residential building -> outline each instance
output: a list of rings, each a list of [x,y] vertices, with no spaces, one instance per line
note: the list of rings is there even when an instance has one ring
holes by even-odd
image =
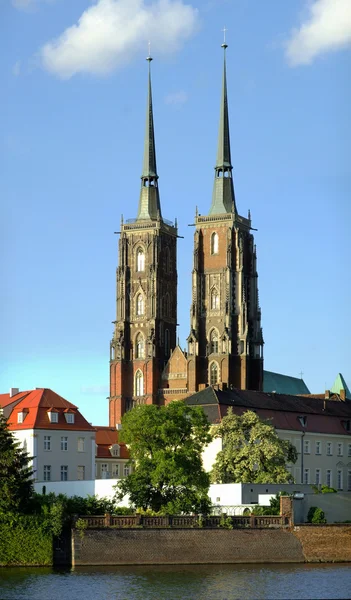
[[[96,479],[120,479],[125,477],[130,473],[131,469],[129,462],[129,453],[125,444],[119,442],[119,432],[116,428],[110,427],[96,426],[96,470],[95,475]]]
[[[0,394],[0,403],[4,416],[8,418],[9,429],[33,459],[33,466],[35,482],[67,481],[95,479],[95,428],[87,422],[76,406],[50,389],[44,388],[21,392],[16,388],[11,388],[10,394]]]

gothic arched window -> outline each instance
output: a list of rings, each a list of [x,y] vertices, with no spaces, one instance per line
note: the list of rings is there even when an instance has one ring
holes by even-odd
[[[140,316],[144,314],[144,298],[142,294],[140,293],[139,293],[136,300],[136,312],[137,316]]]
[[[135,396],[142,396],[144,393],[144,386],[143,375],[141,370],[137,370],[135,374]]]
[[[144,358],[145,352],[144,336],[140,333],[139,332],[136,337],[135,346],[135,358]]]
[[[219,308],[219,294],[216,288],[213,288],[211,291],[211,309],[214,310],[218,310]]]
[[[166,273],[170,273],[171,269],[170,256],[170,251],[168,247],[166,247],[164,251],[164,268]]]
[[[138,272],[146,270],[145,269],[145,255],[143,249],[139,247],[137,251],[137,270]]]
[[[163,316],[165,317],[169,317],[170,315],[170,298],[168,293],[167,293],[164,298],[164,307]]]
[[[214,385],[218,383],[218,365],[216,362],[212,362],[210,366],[210,385]]]
[[[218,234],[215,232],[213,232],[211,236],[211,254],[218,254],[219,241]]]
[[[165,353],[166,357],[168,357],[170,352],[170,334],[168,329],[166,329],[165,332]]]
[[[218,332],[214,329],[212,329],[210,333],[210,353],[214,353],[217,354],[218,352]]]

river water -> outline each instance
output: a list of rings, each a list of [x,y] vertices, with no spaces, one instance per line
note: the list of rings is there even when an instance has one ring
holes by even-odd
[[[0,568],[0,600],[206,600],[259,599],[333,599],[344,598],[351,599],[351,564],[314,564],[254,565],[239,565],[143,566],[101,567],[77,568],[73,570],[59,571],[49,568]]]

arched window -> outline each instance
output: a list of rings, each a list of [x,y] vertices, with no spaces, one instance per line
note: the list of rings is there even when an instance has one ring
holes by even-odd
[[[145,352],[144,336],[140,333],[139,332],[136,337],[135,346],[135,358],[144,358]]]
[[[169,317],[170,315],[170,301],[169,294],[167,293],[164,298],[164,307],[163,316],[165,317]]]
[[[144,298],[142,294],[140,294],[142,293],[138,294],[136,302],[136,310],[137,316],[140,316],[144,314]]]
[[[166,329],[165,332],[165,356],[168,357],[170,352],[170,334],[168,329]]]
[[[168,247],[166,247],[164,251],[164,268],[166,273],[170,273],[171,270],[170,265],[170,251]]]
[[[211,309],[214,310],[218,310],[219,308],[219,296],[218,292],[216,288],[213,288],[211,291]]]
[[[217,354],[218,352],[218,334],[216,330],[214,329],[212,329],[210,333],[210,353],[214,353]]]
[[[135,396],[142,396],[144,393],[144,388],[143,375],[141,371],[142,370],[137,370],[135,376]]]
[[[138,272],[146,270],[145,269],[145,255],[143,249],[139,247],[137,251],[137,270]]]
[[[212,362],[210,366],[210,385],[214,385],[218,383],[218,365],[216,362]]]
[[[211,254],[218,254],[218,250],[219,242],[218,234],[215,232],[213,232],[211,236]]]

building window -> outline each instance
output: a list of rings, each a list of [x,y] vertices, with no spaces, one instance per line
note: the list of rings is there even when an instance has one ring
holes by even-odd
[[[348,470],[347,481],[347,490],[350,491],[351,491],[351,470]]]
[[[214,385],[218,383],[218,365],[216,362],[212,362],[210,366],[210,385]]]
[[[337,489],[340,491],[344,490],[343,489],[343,472],[342,470],[338,470],[337,473]]]
[[[84,452],[85,450],[85,438],[83,437],[78,437],[78,442],[77,446],[78,452]]]
[[[210,333],[210,354],[215,353],[213,354],[218,354],[218,334],[216,330],[215,329],[211,329],[213,330]]]
[[[337,456],[341,457],[342,455],[343,457],[343,443],[338,443],[337,446]]]
[[[304,440],[304,454],[310,454],[310,441],[308,440]]]
[[[108,471],[108,464],[106,463],[102,463],[101,466],[101,473],[109,472]]]
[[[326,485],[329,487],[333,486],[332,485],[332,472],[329,468],[326,472]]]
[[[144,314],[144,298],[142,294],[140,294],[142,293],[138,294],[136,302],[136,310],[137,316],[145,315]]]
[[[327,442],[326,448],[326,452],[327,456],[331,456],[332,454],[332,444],[331,442]]]
[[[320,441],[316,441],[315,444],[315,454],[317,455],[321,455],[321,443]]]
[[[138,359],[144,358],[145,352],[144,338],[142,334],[138,333],[136,338],[135,349],[135,357]]]
[[[165,317],[169,317],[170,315],[170,301],[169,294],[167,293],[164,298],[163,301],[163,316]]]
[[[68,412],[69,413],[65,413],[65,418],[67,423],[72,424],[74,423],[74,413]]]
[[[77,480],[85,480],[85,466],[78,466],[77,469]]]
[[[120,455],[120,449],[119,445],[115,444],[110,448],[111,455],[115,457],[119,457]]]
[[[61,468],[61,481],[67,481],[68,479],[68,466],[66,465],[62,465]]]
[[[218,254],[219,242],[218,234],[215,231],[211,236],[211,254]]]
[[[43,477],[44,481],[51,481],[51,465],[44,465]]]
[[[141,396],[144,394],[144,390],[143,375],[141,371],[139,370],[138,369],[135,375],[135,396]]]
[[[115,464],[113,465],[112,476],[115,477],[119,477],[119,464]]]
[[[138,248],[137,253],[137,271],[140,272],[144,271],[145,269],[145,255],[143,250],[141,249],[143,248]]]
[[[320,485],[321,483],[321,469],[316,469],[315,472],[315,483],[316,485]]]
[[[128,465],[124,465],[123,473],[126,478],[130,473],[130,467]]]
[[[19,412],[17,415],[17,423],[23,423],[23,412]]]
[[[66,436],[62,436],[61,439],[61,451],[67,451],[68,449],[68,437]]]
[[[51,449],[51,436],[44,436],[44,451],[50,451]]]
[[[58,413],[53,411],[49,411],[48,413],[49,419],[51,423],[58,423]]]
[[[165,332],[165,355],[168,359],[170,352],[170,334],[168,329],[166,329]]]
[[[305,484],[309,484],[310,482],[310,470],[309,468],[305,468],[304,471],[304,479],[303,483]]]
[[[348,457],[351,457],[351,443],[349,443],[348,446]]]
[[[211,310],[218,310],[220,306],[219,300],[219,296],[218,292],[216,288],[213,288],[211,291]]]
[[[171,271],[170,252],[169,248],[167,246],[164,251],[164,268],[166,273],[169,274]]]

